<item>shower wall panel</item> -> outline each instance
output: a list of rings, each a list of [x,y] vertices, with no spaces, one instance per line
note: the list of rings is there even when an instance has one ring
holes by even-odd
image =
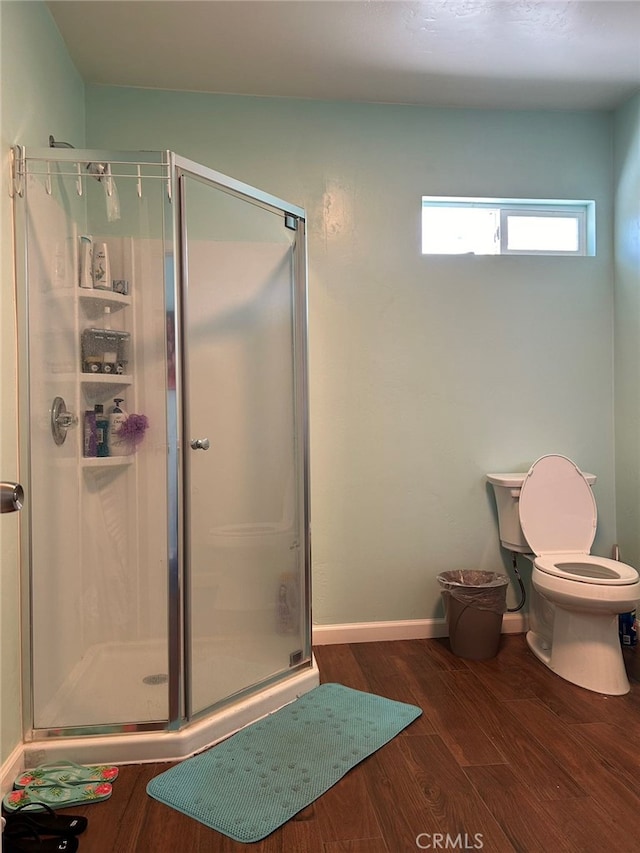
[[[79,410],[78,386],[75,378],[77,313],[71,279],[74,263],[74,227],[63,185],[56,181],[56,195],[48,195],[43,182],[31,176],[26,189],[30,202],[27,214],[28,287],[22,298],[29,308],[29,364],[28,435],[23,437],[30,449],[31,485],[27,507],[32,526],[31,553],[32,614],[33,636],[32,661],[35,709],[40,711],[52,702],[62,684],[82,656],[85,639],[84,620],[76,617],[83,612],[83,600],[80,539],[76,534],[81,522],[81,499],[77,467],[78,447],[75,434],[59,448],[53,443],[50,425],[51,406],[55,396],[62,396],[73,413]]]
[[[56,168],[49,166],[48,175],[29,176],[27,190],[27,286],[22,299],[28,333],[28,436],[25,443],[30,469],[29,489],[31,620],[31,655],[34,728],[43,730],[112,725],[168,718],[167,683],[156,685],[152,699],[141,691],[138,700],[116,704],[109,698],[118,694],[128,655],[140,657],[141,644],[154,649],[152,660],[138,675],[168,673],[166,487],[166,380],[164,288],[165,255],[161,216],[150,217],[147,208],[149,194],[154,208],[161,207],[160,183],[149,182],[139,199],[133,179],[116,179],[123,214],[111,223],[107,216],[104,187],[83,175],[81,197],[74,178],[58,176]],[[147,415],[149,427],[139,448],[127,447],[102,459],[85,456],[84,415],[100,403],[107,415],[116,397],[122,397],[127,412]],[[89,329],[127,331],[131,343],[124,375],[86,373],[81,342],[84,330]],[[108,246],[112,279],[128,281],[128,295],[79,287],[79,237],[82,233]],[[55,443],[51,424],[53,400],[61,396],[74,422],[62,430],[64,443]]]

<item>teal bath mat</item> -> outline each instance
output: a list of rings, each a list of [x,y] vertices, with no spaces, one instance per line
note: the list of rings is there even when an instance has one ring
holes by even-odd
[[[325,792],[352,768],[393,738],[423,712],[420,708],[334,684],[323,684],[267,717],[251,725],[209,750],[186,760],[151,780],[147,787],[148,794],[163,803],[238,841],[253,842],[264,838]]]

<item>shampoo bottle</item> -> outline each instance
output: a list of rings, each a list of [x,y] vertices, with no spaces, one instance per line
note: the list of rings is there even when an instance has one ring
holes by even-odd
[[[81,288],[88,289],[93,287],[93,243],[91,235],[80,235],[79,240],[79,285]]]
[[[112,282],[107,243],[100,243],[95,246],[93,254],[93,288],[103,290],[112,290]]]
[[[104,408],[102,404],[96,404],[94,408],[95,412],[96,436],[96,453],[97,457],[108,457],[110,454],[108,440],[109,421],[104,412]]]
[[[109,454],[112,456],[118,456],[127,455],[128,449],[127,442],[122,440],[118,434],[121,426],[127,418],[127,414],[122,408],[120,404],[124,402],[123,398],[114,398],[115,405],[109,415],[109,429],[108,436]]]

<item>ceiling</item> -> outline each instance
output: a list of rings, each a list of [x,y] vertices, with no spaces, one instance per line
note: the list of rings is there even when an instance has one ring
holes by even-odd
[[[608,0],[432,0],[428,2],[316,0],[116,0],[51,0],[48,5],[77,67],[86,83],[233,94],[462,107],[520,109],[614,109],[640,87],[640,2]]]

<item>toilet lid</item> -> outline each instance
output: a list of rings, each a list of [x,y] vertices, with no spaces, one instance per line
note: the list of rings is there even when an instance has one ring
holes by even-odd
[[[520,522],[528,544],[538,557],[547,554],[576,553],[589,554],[595,536],[597,523],[597,508],[591,487],[583,474],[569,458],[558,455],[546,455],[534,462],[524,480],[521,490],[519,505]]]

